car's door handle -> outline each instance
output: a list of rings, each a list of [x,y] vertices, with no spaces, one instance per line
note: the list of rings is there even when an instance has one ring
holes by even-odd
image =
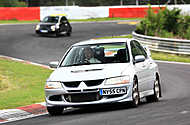
[[[141,66],[144,68],[147,66],[145,65]]]

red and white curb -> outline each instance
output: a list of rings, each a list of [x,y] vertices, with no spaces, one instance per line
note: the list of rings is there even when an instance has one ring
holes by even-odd
[[[18,108],[12,109],[0,110],[0,124],[6,123],[9,122],[21,120],[34,117],[40,116],[48,114],[46,107],[45,102],[41,102],[43,103],[38,103],[26,106],[20,107],[16,107]],[[27,61],[20,59],[14,58],[6,56],[0,55],[0,58],[7,59],[7,60],[11,60],[19,62],[26,64],[30,64],[41,67],[47,69],[53,70],[55,69],[49,68],[49,66],[36,63],[30,62],[31,61]],[[73,108],[69,107],[64,110],[69,110]]]
[[[42,103],[33,104],[28,106],[19,107],[15,109],[0,110],[0,124],[1,124],[14,121],[20,120],[28,118],[35,117],[43,115],[46,115],[47,114],[47,110],[44,102]]]
[[[29,64],[41,67],[47,69],[53,70],[53,69],[46,65],[42,65],[42,64],[35,63],[28,61],[24,60],[11,57],[0,55],[0,58],[7,59],[7,60],[11,60],[23,63],[25,64]]]

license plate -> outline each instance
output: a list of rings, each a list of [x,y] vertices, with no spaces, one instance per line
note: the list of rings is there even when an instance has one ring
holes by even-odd
[[[40,32],[45,33],[49,32],[46,30],[40,30]]]
[[[100,95],[116,95],[123,94],[127,93],[127,88],[125,87],[121,88],[116,88],[102,89],[100,91]]]

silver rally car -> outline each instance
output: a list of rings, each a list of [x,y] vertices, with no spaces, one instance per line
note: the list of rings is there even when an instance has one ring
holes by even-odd
[[[77,43],[71,46],[69,50],[64,55],[60,62],[50,62],[50,68],[56,68],[54,72],[50,76],[47,80],[45,87],[46,103],[47,109],[50,115],[56,115],[61,114],[66,107],[75,107],[98,104],[104,104],[124,102],[130,102],[132,106],[137,107],[140,101],[140,99],[146,97],[147,101],[158,101],[161,96],[161,88],[160,77],[157,64],[152,60],[150,56],[150,52],[147,47],[142,46],[137,40],[132,39],[121,38],[109,39],[90,40]]]

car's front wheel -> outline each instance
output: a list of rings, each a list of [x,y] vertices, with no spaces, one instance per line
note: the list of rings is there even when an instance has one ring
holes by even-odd
[[[64,107],[47,107],[47,109],[48,113],[52,116],[61,115],[63,113]]]
[[[67,32],[66,34],[67,36],[71,36],[71,32]]]
[[[154,89],[153,87],[154,93],[153,95],[147,97],[147,102],[155,102],[159,101],[159,100],[161,93],[161,89],[159,81],[159,79],[157,78],[154,83]]]
[[[58,30],[55,34],[55,37],[59,37],[60,36],[60,32]]]
[[[132,95],[132,100],[131,104],[132,102],[132,107],[137,107],[139,105],[140,99],[138,87],[138,83],[137,78],[134,78],[133,82]]]
[[[70,29],[71,30],[67,30],[66,34],[67,36],[71,36],[72,30]]]

